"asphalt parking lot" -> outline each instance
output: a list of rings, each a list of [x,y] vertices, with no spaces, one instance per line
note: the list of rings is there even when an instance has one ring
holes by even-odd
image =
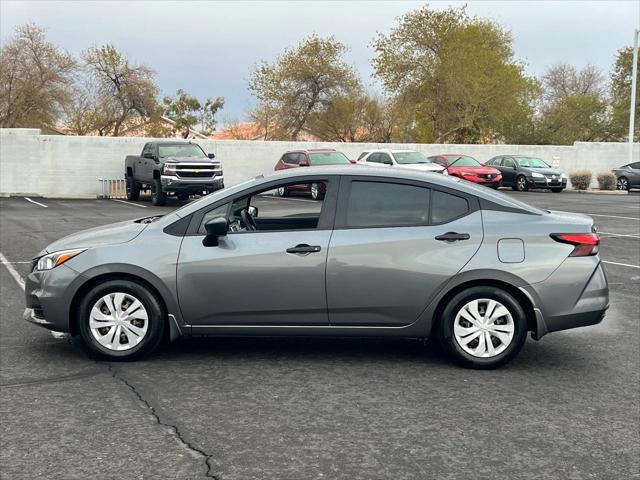
[[[176,201],[161,209],[143,201],[133,203],[111,200],[61,200],[17,197],[0,199],[0,322],[0,416],[2,425],[0,474],[1,478],[190,479],[609,479],[638,478],[640,470],[640,355],[640,195],[595,195],[506,192],[543,208],[591,214],[602,236],[601,254],[611,287],[611,308],[601,325],[548,335],[539,342],[528,340],[521,354],[506,367],[493,371],[470,371],[455,366],[416,340],[338,339],[199,339],[178,341],[147,360],[131,363],[92,362],[68,342],[22,320],[24,303],[20,280],[27,275],[31,257],[53,240],[81,229],[168,211],[180,205]]]

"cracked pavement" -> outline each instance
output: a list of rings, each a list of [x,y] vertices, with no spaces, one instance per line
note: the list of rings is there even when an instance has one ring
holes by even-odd
[[[5,479],[161,479],[448,479],[471,478],[538,479],[633,478],[640,470],[639,408],[640,270],[610,264],[605,266],[611,286],[612,306],[602,325],[549,335],[539,342],[528,340],[519,358],[501,370],[483,372],[460,369],[418,341],[393,339],[323,339],[250,338],[182,340],[162,349],[158,354],[139,362],[106,363],[89,360],[80,349],[21,319],[24,295],[5,267],[0,265],[0,478]],[[39,200],[50,206],[46,210],[20,198],[0,199],[0,251],[12,262],[26,261],[49,242],[80,229],[169,210],[177,205],[141,208],[107,200]],[[628,235],[640,234],[640,196],[531,193],[516,196],[539,206],[593,214],[600,231]],[[603,234],[602,259],[640,266],[640,239]],[[15,263],[14,268],[25,277],[29,264]]]

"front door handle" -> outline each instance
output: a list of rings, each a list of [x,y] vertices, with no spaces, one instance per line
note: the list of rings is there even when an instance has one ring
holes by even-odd
[[[435,239],[441,241],[452,242],[462,240],[466,240],[470,239],[470,235],[466,233],[448,232],[447,233],[440,235],[436,236]]]
[[[306,254],[320,252],[321,250],[321,246],[315,246],[304,244],[300,244],[293,247],[291,247],[286,250],[287,253],[297,254],[301,254],[306,255]]]

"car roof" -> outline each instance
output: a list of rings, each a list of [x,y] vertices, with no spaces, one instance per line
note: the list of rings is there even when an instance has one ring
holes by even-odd
[[[317,149],[300,149],[288,151],[285,153],[318,153],[333,152],[337,152],[337,150],[333,148],[319,148]]]

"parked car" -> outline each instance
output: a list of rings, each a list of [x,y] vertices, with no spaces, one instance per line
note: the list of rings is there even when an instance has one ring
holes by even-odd
[[[501,171],[502,175],[502,182],[503,186],[510,186],[513,190],[520,191],[526,191],[531,188],[542,189],[548,189],[555,193],[560,193],[567,187],[567,176],[563,173],[553,168],[543,160],[535,157],[516,155],[507,155],[494,157],[485,164]]]
[[[615,169],[612,171],[615,175],[617,179],[616,185],[618,190],[629,190],[632,188],[640,188],[640,162],[634,162]]]
[[[353,163],[345,154],[334,149],[308,149],[285,152],[275,165],[274,170],[285,170],[293,168],[326,165],[349,165]],[[309,193],[314,200],[320,200],[324,198],[325,192],[323,184],[305,184],[301,185],[291,185],[277,189],[276,194],[281,197],[286,197],[292,192],[302,192]]]
[[[590,217],[579,214],[539,210],[500,193],[455,178],[403,169],[333,167],[291,169],[254,179],[197,200],[171,213],[93,229],[63,238],[49,245],[34,258],[31,272],[26,279],[26,320],[55,331],[68,332],[92,354],[112,359],[131,359],[151,353],[163,339],[194,335],[260,335],[437,337],[452,355],[466,366],[488,368],[500,365],[517,355],[530,331],[536,340],[550,332],[600,323],[609,304],[608,285],[598,253],[599,240]],[[269,194],[280,187],[315,184],[325,184],[327,195],[322,202],[292,202]]]
[[[497,189],[502,185],[502,179],[501,172],[493,167],[484,166],[474,158],[469,156],[458,154],[445,154],[427,157],[432,161],[446,168],[449,175],[455,176],[471,182]]]
[[[207,155],[200,146],[194,143],[183,141],[156,141],[145,144],[140,156],[129,155],[125,159],[125,174],[127,198],[131,200],[138,200],[142,189],[150,189],[153,205],[164,205],[168,195],[175,195],[182,200],[186,200],[191,194],[206,194],[224,188],[223,170],[220,162],[214,160],[215,156],[212,152]]]
[[[440,165],[434,163],[420,152],[411,150],[397,150],[382,149],[363,152],[356,161],[360,164],[382,166],[380,165],[394,166],[400,168],[405,168],[430,172],[442,173],[447,174],[445,168]]]

